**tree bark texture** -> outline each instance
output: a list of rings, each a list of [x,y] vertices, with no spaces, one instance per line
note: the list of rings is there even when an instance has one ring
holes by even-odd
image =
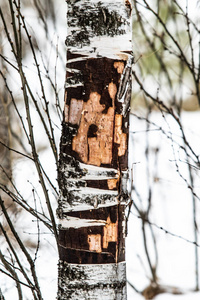
[[[131,68],[132,64],[130,23],[131,7],[129,1],[119,0],[104,0],[100,2],[95,0],[67,0],[67,23],[68,29],[66,42],[67,46],[67,65],[64,116],[60,149],[60,157],[58,173],[58,179],[60,194],[57,213],[59,220],[59,264],[58,299],[87,299],[91,300],[102,299],[107,300],[126,299],[125,231],[125,209],[128,199],[127,187],[128,171],[128,151],[129,107],[131,96]]]

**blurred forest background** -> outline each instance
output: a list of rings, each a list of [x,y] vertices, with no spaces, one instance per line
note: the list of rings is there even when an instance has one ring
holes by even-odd
[[[133,68],[133,92],[130,121],[130,202],[127,208],[128,233],[127,244],[127,265],[128,299],[176,299],[171,297],[183,297],[183,299],[197,299],[200,284],[199,267],[200,185],[199,180],[200,156],[200,124],[199,120],[200,86],[200,5],[200,1],[152,0],[132,0],[133,26],[133,50],[135,61]],[[65,40],[67,32],[66,27],[66,3],[62,0],[12,0],[0,0],[0,172],[0,299],[55,299],[57,283],[57,238],[56,215],[58,192],[56,173],[58,161],[64,90],[66,53]]]

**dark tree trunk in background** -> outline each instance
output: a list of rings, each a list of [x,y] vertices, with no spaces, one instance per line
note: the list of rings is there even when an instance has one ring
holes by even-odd
[[[131,8],[128,1],[118,0],[88,1],[84,0],[68,0],[67,18],[68,30],[66,42],[67,46],[67,68],[65,102],[63,127],[60,148],[60,160],[58,174],[60,196],[58,205],[59,229],[59,264],[58,299],[100,299],[105,300],[126,299],[125,231],[125,219],[124,212],[128,199],[127,187],[128,169],[128,151],[129,107],[131,96],[131,65],[132,65],[130,25]]]

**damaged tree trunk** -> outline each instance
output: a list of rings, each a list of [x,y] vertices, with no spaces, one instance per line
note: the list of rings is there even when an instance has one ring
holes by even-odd
[[[59,264],[58,299],[80,299],[103,300],[126,299],[125,231],[125,209],[128,199],[127,185],[128,173],[128,149],[129,107],[131,96],[131,68],[132,64],[130,24],[131,8],[129,1],[121,0],[104,0],[100,2],[96,0],[67,0],[68,8],[67,16],[68,32],[66,41],[67,47],[67,67],[65,101],[63,127],[60,148],[60,158],[58,174],[58,180],[60,192],[57,211],[59,220]]]

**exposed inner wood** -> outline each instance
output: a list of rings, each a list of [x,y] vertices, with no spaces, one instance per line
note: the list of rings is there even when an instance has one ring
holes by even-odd
[[[88,237],[89,250],[91,251],[100,252],[98,253],[102,252],[101,241],[101,235],[99,234],[89,234]]]
[[[115,117],[115,125],[114,142],[118,144],[119,144],[118,152],[118,156],[124,156],[127,149],[127,134],[123,133],[122,128],[122,115],[116,114]]]
[[[108,248],[108,244],[111,242],[117,242],[118,234],[118,224],[117,220],[116,223],[112,223],[110,217],[108,216],[106,225],[103,228],[103,245],[104,251]],[[102,242],[101,235],[99,234],[89,234],[88,237],[89,250],[92,251],[98,252],[102,252]]]
[[[64,110],[64,120],[67,124],[69,121],[69,107],[70,106],[66,105],[67,97],[67,92],[65,92],[65,98],[64,103],[65,101]]]
[[[105,225],[103,229],[104,229],[103,238],[103,248],[108,248],[109,241],[110,242],[117,242],[118,236],[118,221],[117,221],[114,223],[112,223],[109,216],[108,216],[107,220],[107,224]]]
[[[124,63],[122,62],[114,62],[114,66],[117,70],[118,73],[121,74],[123,73],[124,67]]]
[[[119,145],[118,152],[118,156],[124,156],[127,149],[127,134],[122,132],[122,115],[118,114],[114,115],[114,102],[117,91],[116,85],[111,82],[108,86],[108,92],[113,102],[113,106],[108,108],[107,113],[103,113],[105,105],[100,103],[101,95],[96,92],[92,92],[88,101],[84,102],[81,100],[71,99],[70,108],[65,104],[65,120],[74,125],[79,125],[78,131],[77,135],[73,138],[72,145],[72,150],[78,153],[82,161],[86,163],[98,166],[102,164],[111,164],[112,159],[113,139],[113,125],[114,127],[114,142]]]
[[[83,101],[79,100],[77,100],[74,98],[71,99],[69,114],[69,123],[73,124],[74,125],[79,125],[81,117],[83,105]]]
[[[82,109],[80,125],[78,130],[78,134],[73,138],[72,147],[73,150],[78,153],[83,162],[99,166],[102,164],[111,164],[112,158],[113,131],[114,115],[114,107],[109,107],[106,115],[102,112],[105,108],[105,105],[100,103],[101,96],[96,92],[92,92],[90,96],[89,100],[83,104],[83,109]],[[114,99],[117,91],[113,83],[109,89],[110,96]],[[94,129],[90,136],[88,133],[91,125]],[[75,110],[74,115],[77,114]]]
[[[114,190],[113,189],[117,188],[118,183],[119,179],[120,178],[115,178],[113,179],[108,179],[107,181],[108,189]]]

